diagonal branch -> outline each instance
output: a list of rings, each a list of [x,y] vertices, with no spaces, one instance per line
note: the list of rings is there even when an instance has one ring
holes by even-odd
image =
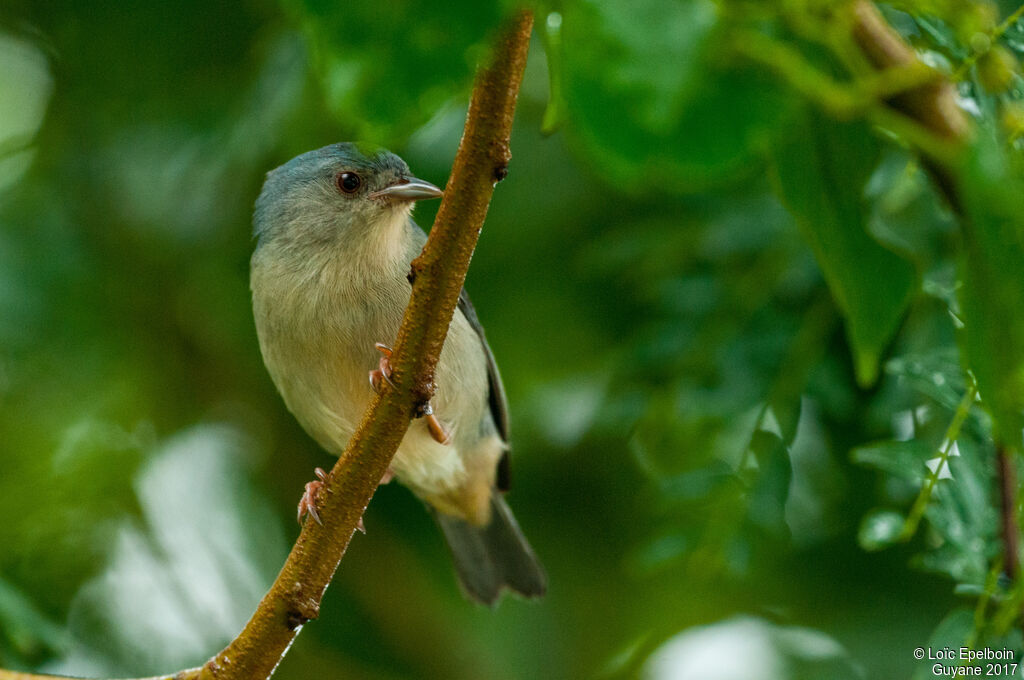
[[[391,360],[393,387],[386,388],[373,399],[346,451],[338,460],[317,497],[322,525],[307,521],[282,570],[240,635],[202,667],[151,680],[254,680],[270,677],[305,622],[318,616],[321,599],[366,508],[411,422],[434,392],[434,372],[496,183],[506,175],[513,116],[526,59],[533,18],[525,9],[510,16],[494,43],[489,65],[477,73],[465,128],[441,206],[423,252],[412,264],[413,289]],[[20,674],[0,670],[0,680],[46,680],[47,676]]]
[[[278,577],[241,634],[194,676],[201,679],[246,680],[269,677],[304,623],[318,616],[320,601],[365,510],[418,408],[432,396],[434,372],[497,179],[503,177],[509,158],[509,145],[514,109],[525,64],[533,15],[525,10],[514,14],[502,31],[491,55],[491,64],[478,73],[463,135],[441,207],[423,252],[413,265],[416,273],[411,299],[400,329],[392,361],[394,387],[386,389],[373,400],[353,438],[328,477],[319,497],[322,525],[308,521]]]

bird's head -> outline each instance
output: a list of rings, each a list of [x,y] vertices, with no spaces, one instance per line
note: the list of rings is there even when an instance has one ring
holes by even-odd
[[[351,240],[359,241],[380,233],[400,230],[416,200],[441,197],[442,191],[432,184],[412,176],[406,163],[396,155],[385,150],[367,150],[351,143],[338,143],[302,154],[269,172],[255,207],[254,233],[260,247],[269,242],[280,241],[296,246],[323,246]]]

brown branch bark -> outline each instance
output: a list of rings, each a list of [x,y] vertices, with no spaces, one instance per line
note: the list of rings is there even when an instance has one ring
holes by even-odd
[[[322,597],[335,572],[357,526],[410,423],[434,392],[434,372],[496,183],[505,176],[510,158],[509,146],[514,110],[525,65],[533,18],[531,12],[523,10],[511,15],[497,38],[487,67],[478,70],[463,135],[442,203],[422,254],[413,263],[413,290],[391,359],[393,385],[374,398],[348,447],[330,473],[317,499],[322,525],[307,520],[283,568],[241,633],[225,648],[201,667],[150,680],[253,680],[270,677],[305,622],[317,618]],[[0,670],[0,680],[56,680],[51,676],[21,674]]]
[[[942,139],[958,143],[967,143],[971,133],[971,127],[967,116],[957,104],[955,88],[947,79],[937,79],[926,84],[893,97],[889,102],[892,107],[920,124]],[[857,0],[852,4],[853,22],[852,30],[854,39],[870,63],[879,70],[903,66],[918,59],[916,53],[887,22],[871,0]],[[955,178],[949,168],[926,157],[924,163],[953,210],[962,215]]]
[[[522,10],[511,17],[494,46],[490,64],[478,72],[463,135],[442,204],[422,254],[414,262],[415,282],[392,357],[393,385],[374,398],[347,449],[332,470],[320,494],[319,512],[323,525],[307,521],[283,569],[241,634],[192,677],[204,680],[250,680],[269,677],[305,622],[318,616],[321,599],[366,508],[414,416],[433,393],[433,375],[497,179],[503,178],[509,159],[509,145],[514,109],[525,64],[532,25],[532,13]]]
[[[1020,531],[1017,510],[1017,476],[1012,453],[1001,443],[997,448],[997,475],[999,480],[1001,505],[1000,510],[1001,530],[1004,543],[1004,571],[1012,580],[1016,581],[1020,573],[1019,547],[1020,543]]]
[[[68,676],[58,676],[19,672],[0,669],[0,680],[68,680]],[[192,676],[201,669],[188,669],[169,675],[154,676],[147,678],[140,678],[134,680],[183,680]]]
[[[953,84],[944,79],[937,79],[920,87],[894,97],[890,104],[929,129],[935,134],[947,140],[960,141],[967,139],[970,129],[967,117],[957,104]],[[871,0],[859,0],[853,4],[853,36],[870,63],[880,70],[904,65],[918,60],[915,52],[885,20]]]

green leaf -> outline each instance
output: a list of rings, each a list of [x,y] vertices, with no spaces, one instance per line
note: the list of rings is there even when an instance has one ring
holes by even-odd
[[[572,3],[565,8],[562,27],[565,49],[565,92],[573,132],[583,141],[582,148],[598,162],[601,174],[621,186],[648,190],[697,191],[749,171],[751,157],[765,152],[791,108],[791,96],[772,81],[754,72],[723,68],[714,49],[721,43],[721,26],[714,2],[700,0],[665,3],[652,0],[624,3],[607,0],[592,0]]]
[[[774,533],[788,534],[788,527],[785,520],[785,508],[792,476],[792,465],[786,445],[776,434],[759,429],[752,438],[750,448],[757,463],[757,474],[750,491],[748,506],[748,515],[753,524]]]
[[[479,3],[468,0],[440,3],[412,0],[378,3],[344,3],[321,0],[285,0],[285,4],[307,37],[328,108],[354,137],[370,142],[388,141],[408,135],[431,118],[455,95],[468,90],[477,63],[483,55],[489,34],[502,18],[501,3]]]
[[[907,441],[884,441],[856,448],[851,453],[851,457],[854,462],[863,465],[870,466],[906,480],[919,483],[924,479],[927,469],[925,464],[927,460],[935,455],[935,448],[927,442],[915,439]]]
[[[1019,167],[1013,167],[994,138],[982,133],[966,161],[960,186],[961,199],[966,216],[963,226],[963,246],[960,267],[962,285],[959,298],[965,327],[961,336],[967,368],[974,372],[982,400],[994,416],[997,437],[1010,444],[1018,445],[1024,425],[1024,213],[1022,201],[1024,194],[1024,174]]]
[[[4,652],[9,648],[19,656],[28,657],[37,656],[47,652],[62,651],[68,645],[68,635],[64,629],[48,620],[27,597],[12,585],[0,578],[0,652]]]
[[[868,513],[862,520],[858,533],[858,541],[863,549],[870,551],[877,551],[892,545],[900,540],[905,521],[903,515],[892,510],[876,509]]]
[[[867,125],[862,123],[839,123],[808,113],[789,141],[778,150],[776,163],[779,192],[812,248],[832,293],[845,318],[847,334],[853,349],[858,382],[867,387],[877,378],[880,355],[897,331],[905,310],[915,290],[917,275],[912,264],[881,245],[866,230],[869,214],[863,199],[864,186],[879,160],[879,144]]]
[[[994,474],[994,457],[989,442],[977,442],[969,437],[962,437],[956,441],[961,455],[950,457],[947,464],[952,478],[940,481],[935,487],[925,515],[936,536],[941,538],[934,549],[922,554],[915,560],[916,565],[929,571],[949,574],[956,582],[984,584],[990,561],[1001,552]]]
[[[44,54],[30,43],[0,32],[0,60],[5,66],[0,72],[0,92],[4,93],[0,105],[0,191],[15,181],[28,169],[32,159],[31,141],[42,124],[48,103],[53,91],[53,79]]]
[[[951,346],[927,352],[905,354],[886,363],[886,372],[917,392],[934,400],[951,411],[957,408],[967,389],[965,378],[955,347]]]
[[[974,613],[968,608],[964,607],[952,610],[936,628],[926,643],[919,646],[927,650],[940,650],[946,648],[957,650],[968,640],[974,629]],[[917,667],[913,676],[913,680],[924,680],[936,677],[932,667],[938,663],[933,659],[924,658],[917,663]],[[956,660],[942,663],[945,667],[956,666]]]

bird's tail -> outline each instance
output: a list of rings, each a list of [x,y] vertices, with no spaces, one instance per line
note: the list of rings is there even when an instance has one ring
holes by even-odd
[[[435,515],[452,553],[456,569],[463,588],[471,598],[484,604],[493,605],[499,596],[503,586],[526,597],[540,597],[546,592],[546,577],[543,569],[529,544],[523,535],[510,509],[499,492],[493,491],[491,499],[491,520],[486,526],[475,526],[461,519],[435,511]]]

